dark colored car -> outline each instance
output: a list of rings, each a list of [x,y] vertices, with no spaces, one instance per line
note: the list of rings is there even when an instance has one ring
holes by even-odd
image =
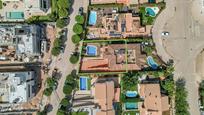
[[[83,7],[80,7],[78,13],[79,15],[83,15]]]

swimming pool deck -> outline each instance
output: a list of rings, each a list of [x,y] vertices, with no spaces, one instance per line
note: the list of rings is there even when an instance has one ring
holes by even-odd
[[[26,3],[22,1],[14,2],[3,2],[7,5],[3,5],[3,7],[0,11],[0,21],[24,21],[24,20],[29,18],[29,17],[37,15],[46,15],[51,12],[51,8],[48,8],[50,9],[46,12],[41,11],[43,10],[39,10],[41,9],[35,6],[37,6],[37,2],[33,0],[32,0],[28,3],[30,4],[26,4]],[[7,18],[6,13],[9,12],[24,12],[24,19],[7,19],[6,16]],[[34,6],[32,7],[28,7],[28,5],[30,6]]]

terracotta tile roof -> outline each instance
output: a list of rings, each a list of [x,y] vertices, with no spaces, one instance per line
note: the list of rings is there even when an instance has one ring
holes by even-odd
[[[101,108],[102,111],[106,111],[114,109],[113,108],[114,92],[114,82],[112,81],[108,81],[106,82],[100,83],[96,83],[95,86],[95,99],[97,103],[98,103]]]
[[[113,110],[109,111],[100,111],[95,114],[97,115],[115,115],[115,111]]]
[[[168,110],[169,110],[169,104],[168,97],[166,96],[162,96],[160,92],[160,85],[158,84],[140,84],[139,91],[140,96],[144,98],[144,101],[143,106],[144,107],[140,108],[141,115],[147,115],[147,113],[151,115],[162,115],[162,112]]]

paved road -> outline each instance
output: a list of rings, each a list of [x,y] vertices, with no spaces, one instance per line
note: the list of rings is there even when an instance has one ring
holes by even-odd
[[[159,55],[161,55],[163,60],[166,61],[171,58],[173,58],[175,62],[175,81],[179,78],[184,78],[186,81],[186,86],[188,93],[188,102],[190,107],[189,112],[190,110],[191,115],[198,115],[200,114],[199,110],[198,99],[199,98],[198,93],[198,84],[203,78],[203,77],[197,74],[196,71],[196,58],[201,51],[203,50],[204,46],[204,23],[198,20],[204,20],[203,15],[202,16],[201,14],[199,18],[199,13],[201,13],[199,8],[201,7],[195,7],[195,2],[202,1],[200,0],[166,0],[167,6],[167,7],[156,20],[153,30],[153,36],[156,46]],[[161,31],[169,31],[170,35],[166,37],[161,36]],[[198,6],[202,4],[197,4]]]
[[[56,113],[58,109],[59,104],[61,99],[64,98],[63,90],[64,82],[66,78],[66,77],[73,69],[77,69],[77,66],[70,63],[69,60],[70,54],[74,51],[75,47],[71,40],[71,36],[74,34],[72,30],[73,26],[76,22],[75,21],[75,17],[78,13],[79,6],[80,7],[84,7],[85,11],[84,9],[85,12],[88,5],[88,0],[74,0],[73,7],[72,5],[73,10],[72,14],[70,16],[70,22],[68,26],[67,25],[68,31],[67,39],[68,37],[68,39],[66,43],[65,43],[66,45],[65,52],[58,57],[54,59],[54,60],[51,65],[51,67],[55,68],[53,67],[59,68],[59,72],[60,70],[62,74],[62,78],[59,80],[59,84],[57,89],[56,92],[52,93],[51,97],[50,98],[50,104],[54,105],[53,106],[53,110],[47,115],[56,115]]]

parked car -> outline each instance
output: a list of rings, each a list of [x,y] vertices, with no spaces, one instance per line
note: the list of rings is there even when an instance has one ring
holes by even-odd
[[[78,13],[79,15],[83,15],[83,7],[80,7]]]
[[[169,32],[165,31],[163,33],[162,31],[162,36],[169,36]]]

